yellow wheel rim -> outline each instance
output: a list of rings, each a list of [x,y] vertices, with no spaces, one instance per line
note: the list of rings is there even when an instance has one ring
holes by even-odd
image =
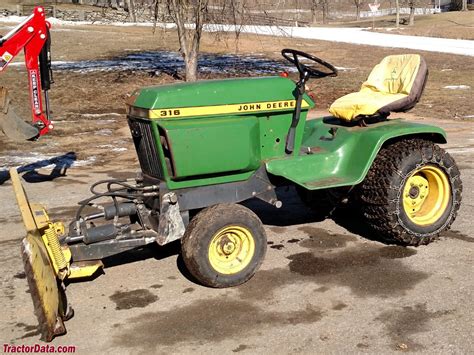
[[[424,226],[433,224],[440,219],[448,207],[451,194],[451,190],[448,178],[446,174],[437,167],[428,165],[418,169],[407,179],[403,192],[403,204],[404,210],[410,221],[420,226]]]
[[[209,246],[209,260],[212,267],[219,273],[228,275],[238,273],[248,266],[252,259],[255,251],[255,242],[251,232],[246,228],[238,226],[228,226],[217,232],[213,237]]]

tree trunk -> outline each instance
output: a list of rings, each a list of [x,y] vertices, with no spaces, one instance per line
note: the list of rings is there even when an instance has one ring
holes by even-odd
[[[192,51],[187,59],[186,57],[185,64],[185,69],[186,81],[190,82],[197,81],[197,77],[198,57],[198,52],[194,51],[193,52]]]
[[[399,0],[396,0],[396,28],[398,29],[400,25],[400,7]]]
[[[326,24],[327,23],[328,13],[329,12],[328,9],[328,4],[329,3],[325,2],[323,4],[323,24]]]
[[[356,21],[360,21],[360,1],[358,1],[356,5]]]
[[[311,18],[312,24],[316,24],[317,22],[317,11],[316,0],[312,0],[311,5]]]
[[[468,11],[467,2],[467,0],[463,0],[462,3],[462,11]]]
[[[136,16],[135,11],[134,0],[126,0],[127,8],[128,8],[129,16],[131,22],[136,22]]]
[[[207,1],[203,0],[198,0],[198,3],[191,8],[185,8],[179,0],[171,0],[169,5],[173,19],[177,27],[178,36],[180,47],[180,52],[184,60],[185,64],[186,81],[196,81],[198,77],[197,73],[199,49],[203,25],[203,19],[207,6]],[[194,12],[194,29],[188,30],[185,28],[186,16],[185,12],[190,10]]]
[[[410,8],[409,25],[409,26],[413,26],[415,22],[415,9],[414,5],[411,5]]]

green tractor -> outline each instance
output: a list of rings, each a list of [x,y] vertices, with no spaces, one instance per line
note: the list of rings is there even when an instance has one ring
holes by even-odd
[[[187,268],[197,282],[210,287],[230,287],[244,283],[254,275],[264,258],[268,241],[262,223],[256,214],[239,203],[255,198],[279,208],[286,202],[279,199],[275,188],[282,186],[295,186],[302,199],[316,208],[344,204],[357,208],[361,221],[381,242],[409,246],[428,244],[453,223],[460,205],[462,187],[459,170],[451,156],[437,145],[446,143],[445,131],[437,127],[388,118],[390,113],[409,110],[419,100],[427,78],[426,64],[419,55],[389,56],[376,66],[359,92],[345,96],[332,104],[330,116],[307,120],[308,111],[316,104],[306,92],[306,84],[310,79],[338,75],[335,67],[318,58],[300,51],[285,49],[281,53],[300,72],[297,84],[285,76],[206,81],[144,88],[133,93],[128,101],[128,121],[142,172],[137,179],[99,181],[91,187],[92,196],[82,202],[66,233],[62,223],[52,223],[41,205],[29,203],[16,171],[11,171],[14,188],[28,234],[22,244],[24,264],[43,340],[51,341],[54,336],[65,333],[64,321],[73,315],[65,296],[65,286],[69,280],[90,276],[102,267],[104,258],[153,243],[163,245],[181,239],[182,257]],[[111,198],[110,204],[99,203],[103,198]]]

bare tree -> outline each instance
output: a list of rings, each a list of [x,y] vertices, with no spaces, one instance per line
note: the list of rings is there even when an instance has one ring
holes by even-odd
[[[317,1],[313,0],[312,0],[310,4],[311,8],[311,20],[312,24],[316,24],[317,22],[317,9],[318,11]]]
[[[126,0],[126,4],[128,9],[129,17],[131,22],[136,22],[136,18],[135,7],[134,0]]]
[[[178,37],[180,48],[180,52],[185,62],[186,81],[197,81],[197,70],[199,49],[203,28],[208,11],[209,0],[168,0],[168,9],[171,16],[177,27]]]
[[[415,22],[415,14],[416,0],[408,0],[408,5],[410,10],[409,21],[409,26],[413,26]]]
[[[323,24],[326,24],[328,19],[329,13],[329,5],[330,1],[328,0],[311,0],[311,4],[312,20],[314,24],[316,21],[316,13],[318,9],[320,9],[322,13],[322,20]]]
[[[367,1],[363,0],[351,0],[354,4],[356,8],[356,18],[358,22],[360,19],[361,7],[367,3]]]
[[[396,28],[398,29],[400,26],[400,4],[399,0],[397,0],[395,1],[396,5]]]
[[[466,0],[455,0],[451,2],[451,7],[453,10],[462,11],[467,11],[468,9],[467,4],[468,6],[468,1]]]

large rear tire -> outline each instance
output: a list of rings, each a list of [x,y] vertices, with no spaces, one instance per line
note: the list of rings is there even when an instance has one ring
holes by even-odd
[[[230,287],[242,284],[250,279],[258,269],[263,261],[266,252],[267,238],[260,219],[250,210],[243,206],[235,204],[219,204],[205,209],[198,213],[191,221],[182,239],[182,257],[187,269],[196,280],[206,286],[218,288]]]
[[[386,243],[413,246],[425,245],[435,240],[441,232],[449,228],[455,219],[462,199],[462,184],[459,171],[454,160],[448,153],[432,142],[420,139],[409,139],[400,141],[383,147],[379,153],[362,184],[357,189],[358,198],[364,220],[373,231],[376,239]]]

